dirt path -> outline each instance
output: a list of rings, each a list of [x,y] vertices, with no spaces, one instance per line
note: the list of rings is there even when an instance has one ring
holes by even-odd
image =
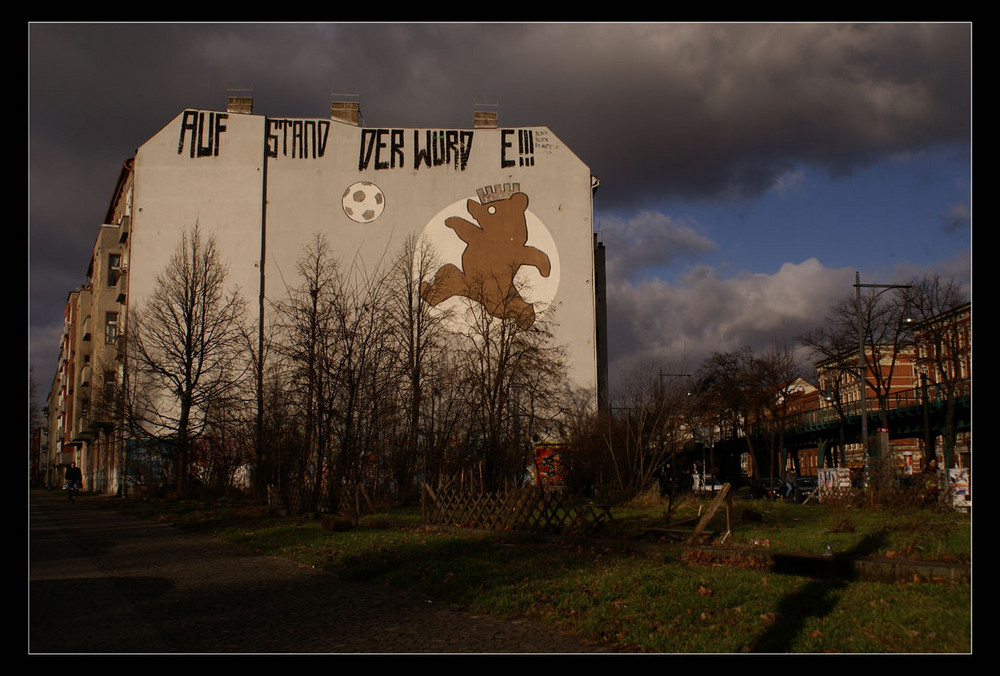
[[[252,555],[229,543],[86,505],[84,500],[71,505],[60,492],[32,491],[30,497],[30,532],[29,653],[41,653],[540,653],[602,652],[601,648],[536,624],[506,621],[479,615],[414,594],[383,587],[346,582],[331,574],[279,558]]]

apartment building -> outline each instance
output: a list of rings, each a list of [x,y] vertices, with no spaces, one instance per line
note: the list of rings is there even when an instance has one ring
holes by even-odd
[[[275,320],[267,309],[288,296],[302,252],[320,235],[328,240],[343,268],[369,275],[394,254],[410,236],[431,242],[441,261],[434,291],[424,299],[445,311],[465,301],[446,282],[476,271],[511,275],[511,249],[516,249],[516,282],[522,291],[525,323],[545,308],[557,314],[553,342],[565,346],[568,377],[573,386],[596,401],[605,379],[598,354],[601,271],[595,260],[592,199],[597,183],[587,166],[547,127],[502,128],[494,111],[477,112],[469,129],[368,128],[361,125],[358,102],[332,102],[329,118],[276,118],[254,114],[250,97],[231,97],[225,111],[185,109],[152,135],[122,167],[90,261],[86,285],[69,296],[59,372],[50,397],[49,415],[59,424],[49,443],[55,467],[76,460],[94,489],[116,490],[122,465],[121,436],[111,404],[126,371],[122,336],[129,328],[129,316],[149,298],[184,233],[196,226],[212,238],[227,268],[229,285],[240,290],[248,313],[263,331]],[[469,243],[490,228],[494,235],[507,228],[510,234],[485,242]],[[465,252],[474,245],[482,255],[475,260]]]
[[[914,328],[917,368],[921,391],[926,401],[945,407],[945,427],[959,427],[964,412],[948,405],[971,396],[972,344],[972,318],[971,303],[967,303],[920,322]],[[950,439],[951,435],[946,428],[941,434],[934,434],[924,440],[924,444],[938,459],[941,466],[971,467],[971,431],[954,431],[954,443]]]
[[[936,457],[940,466],[971,468],[971,424],[968,404],[971,382],[971,303],[966,304],[913,325],[911,331],[912,341],[896,350],[886,349],[877,366],[869,364],[866,406],[869,417],[875,417],[883,406],[891,420],[902,410],[914,411],[907,423],[896,423],[897,429],[874,424],[869,427],[870,443],[877,443],[900,469],[906,472],[918,472],[929,457]],[[817,387],[821,396],[817,399],[814,420],[856,419],[860,412],[861,385],[856,370],[845,366],[844,360],[830,360],[817,365]],[[845,443],[835,436],[825,441],[823,448],[828,457],[823,461],[820,448],[802,449],[797,452],[803,473],[813,474],[815,469],[831,463],[860,470],[866,464],[862,445],[857,439],[856,430],[850,429]],[[948,450],[947,431],[948,419],[956,429],[953,455]],[[869,384],[877,380],[884,382],[879,393]],[[950,406],[953,413],[940,414]],[[939,414],[931,417],[931,409]]]
[[[87,489],[107,492],[118,486],[117,437],[115,410],[115,386],[121,379],[121,329],[124,316],[126,297],[125,243],[120,225],[100,225],[87,273],[85,285],[69,294],[64,315],[64,328],[61,340],[59,364],[46,407],[53,430],[48,443],[49,484],[58,483],[62,470],[74,462],[82,469]]]

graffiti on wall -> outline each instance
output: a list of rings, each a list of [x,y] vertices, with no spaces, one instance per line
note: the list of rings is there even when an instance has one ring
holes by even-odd
[[[225,122],[228,118],[228,114],[187,110],[183,112],[178,145],[178,154],[182,154],[187,143],[189,147],[189,154],[191,158],[213,157],[219,155],[221,136],[226,130]]]
[[[300,159],[316,159],[324,156],[330,128],[330,122],[325,120],[275,119],[267,118],[266,149],[268,157],[276,157],[280,156]]]
[[[405,129],[364,129],[361,131],[358,171],[370,169],[379,170],[400,168],[409,166],[413,169],[424,167],[453,166],[456,170],[465,171],[472,149],[474,132],[467,130],[413,130],[413,141],[412,148],[407,148],[405,141]],[[407,163],[406,154],[409,149],[411,156],[411,161]]]
[[[432,281],[421,283],[421,297],[432,307],[455,298],[467,298],[481,305],[492,317],[515,320],[522,328],[530,328],[535,322],[536,312],[534,304],[522,297],[524,285],[518,281],[523,268],[531,268],[543,279],[552,277],[555,248],[549,236],[544,246],[529,245],[528,195],[521,191],[518,183],[487,186],[477,191],[479,200],[467,199],[465,209],[475,222],[458,215],[444,217],[444,225],[464,246],[460,259],[461,267],[450,261],[439,267]],[[540,221],[532,217],[535,235],[549,234]],[[550,296],[554,294],[554,288],[549,287]]]
[[[358,165],[358,171],[406,168],[416,169],[449,166],[461,172],[467,168],[473,146],[474,134],[473,130],[413,130],[411,146],[406,145],[407,129],[361,129]],[[266,118],[265,151],[270,158],[317,159],[325,156],[331,123],[327,120],[291,119],[276,119]],[[226,130],[227,113],[187,110],[182,114],[178,143],[178,154],[188,153],[191,158],[216,157],[220,154],[222,135]],[[534,166],[537,153],[551,147],[546,130],[522,129],[503,129],[500,136],[500,166],[504,169],[517,166],[523,168]]]
[[[515,130],[504,129],[501,136],[501,168],[512,167],[516,165],[522,167],[534,165],[534,135],[531,129],[522,129],[516,130],[517,135],[517,160],[514,160],[513,141],[510,137],[514,134]]]
[[[406,129],[363,129],[361,133],[358,166],[359,172],[370,169],[381,170],[409,167],[415,169],[450,166],[459,171],[466,169],[473,148],[474,132],[470,130],[413,130],[412,146],[406,146]],[[543,130],[521,129],[506,129],[501,132],[500,149],[501,153],[500,168],[534,166],[537,151],[550,148],[549,135]]]

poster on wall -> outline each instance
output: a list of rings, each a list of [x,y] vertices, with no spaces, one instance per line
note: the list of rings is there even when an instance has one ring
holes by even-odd
[[[540,444],[535,447],[535,460],[537,483],[541,486],[560,486],[565,484],[565,470],[560,455],[560,444]]]
[[[967,468],[952,468],[948,470],[948,479],[949,493],[954,507],[958,509],[971,509],[971,493],[970,470]]]
[[[851,488],[851,476],[849,468],[840,467],[838,468],[826,468],[818,469],[817,474],[819,493],[821,497],[825,495],[836,494],[847,491]]]

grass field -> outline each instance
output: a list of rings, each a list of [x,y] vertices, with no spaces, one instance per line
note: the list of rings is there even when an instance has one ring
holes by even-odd
[[[110,506],[218,536],[260,553],[288,557],[352,580],[389,584],[484,613],[543,621],[565,632],[586,636],[619,651],[662,653],[969,653],[972,649],[971,584],[912,581],[893,583],[817,578],[776,573],[762,564],[725,565],[668,548],[655,555],[629,553],[588,544],[550,544],[510,541],[490,533],[424,527],[417,508],[389,509],[361,520],[358,527],[343,531],[324,531],[317,519],[267,515],[261,507],[224,503],[102,501]],[[731,547],[795,553],[864,551],[872,556],[942,561],[971,561],[971,525],[968,515],[928,511],[870,511],[824,505],[758,502],[736,502]],[[664,506],[653,503],[615,512],[634,521],[658,516]],[[675,508],[679,518],[705,504],[693,500]]]

